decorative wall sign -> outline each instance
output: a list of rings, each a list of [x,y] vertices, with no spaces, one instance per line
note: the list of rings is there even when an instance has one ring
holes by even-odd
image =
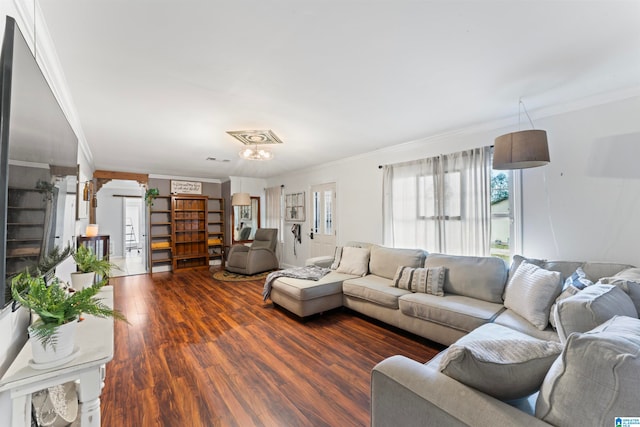
[[[202,182],[182,181],[171,180],[171,187],[170,192],[173,194],[195,194],[199,195],[202,194]]]
[[[285,220],[295,222],[305,222],[305,195],[304,191],[299,193],[286,194],[285,199]]]

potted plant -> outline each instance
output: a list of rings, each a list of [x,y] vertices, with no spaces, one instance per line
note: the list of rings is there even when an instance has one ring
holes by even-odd
[[[104,259],[98,259],[92,249],[81,244],[73,255],[74,261],[76,262],[78,271],[71,274],[71,281],[74,289],[79,290],[91,285],[94,281],[97,274],[101,280],[108,277],[112,268],[118,268],[115,265]]]
[[[153,204],[154,199],[159,195],[159,189],[157,188],[148,188],[145,194],[145,202],[146,202],[148,206],[152,206]]]
[[[62,282],[55,278],[48,285],[43,276],[31,276],[28,271],[19,274],[12,279],[12,296],[18,303],[38,314],[38,319],[28,327],[33,353],[33,363],[51,367],[58,363],[65,363],[73,358],[75,329],[79,318],[82,313],[104,318],[109,317],[126,321],[125,317],[119,312],[106,305],[96,296],[100,290],[106,283],[106,279],[99,283],[85,288],[79,291],[74,291],[65,288]]]

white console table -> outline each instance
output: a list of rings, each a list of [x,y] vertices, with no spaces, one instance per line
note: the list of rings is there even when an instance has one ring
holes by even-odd
[[[29,427],[31,415],[31,394],[42,389],[71,381],[79,380],[78,392],[80,405],[79,414],[82,427],[100,427],[100,398],[105,372],[105,366],[113,357],[113,318],[103,319],[85,315],[83,321],[79,323],[76,332],[76,344],[79,352],[73,360],[63,365],[43,370],[33,369],[28,362],[32,359],[31,345],[28,341],[25,345],[0,381],[0,391],[10,391],[12,402],[12,427]],[[113,308],[113,287],[105,286],[98,295],[107,304]]]

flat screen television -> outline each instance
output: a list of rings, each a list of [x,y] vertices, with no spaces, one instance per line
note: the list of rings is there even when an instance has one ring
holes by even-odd
[[[11,302],[10,282],[14,275],[28,269],[33,275],[38,271],[43,274],[53,267],[47,257],[57,249],[62,250],[68,245],[72,245],[75,228],[75,208],[77,188],[77,159],[78,141],[75,134],[14,19],[7,16],[0,60],[0,212],[2,226],[0,230],[0,287],[1,309]]]

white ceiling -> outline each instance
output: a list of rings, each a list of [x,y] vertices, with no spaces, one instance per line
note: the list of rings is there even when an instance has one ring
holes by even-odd
[[[98,169],[220,179],[230,176],[268,177],[481,123],[512,117],[518,112],[518,100],[521,96],[530,112],[591,96],[640,87],[640,1],[533,1],[302,0],[163,0],[43,0],[39,1]],[[226,134],[226,130],[271,129],[285,142],[273,148],[276,158],[269,162],[251,162],[237,157],[242,144]],[[207,157],[232,160],[227,163],[207,161]]]

